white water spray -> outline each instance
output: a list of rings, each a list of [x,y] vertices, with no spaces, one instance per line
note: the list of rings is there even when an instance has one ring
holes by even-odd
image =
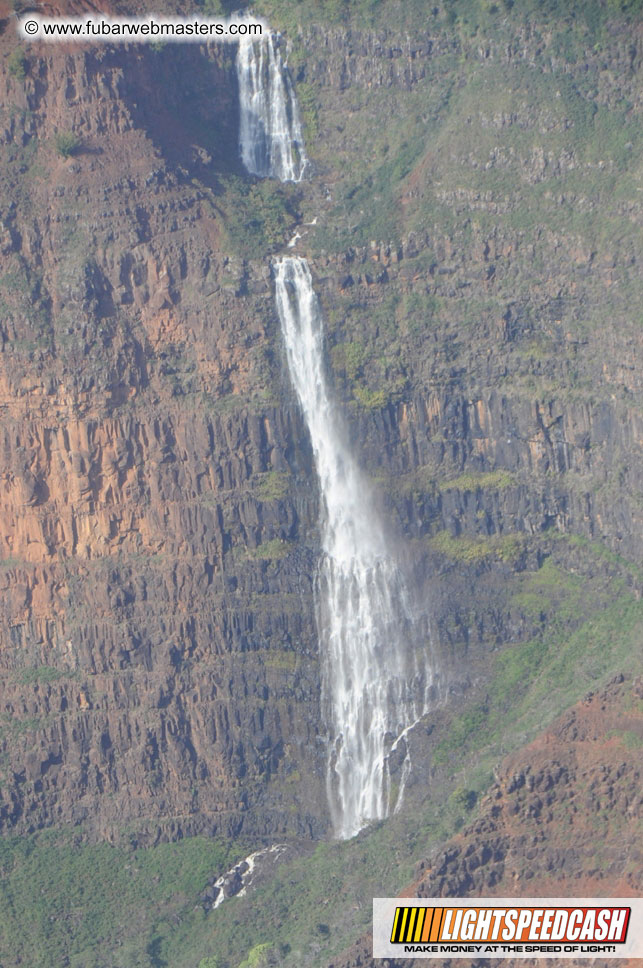
[[[355,835],[368,821],[385,818],[400,802],[409,766],[407,750],[397,793],[391,790],[389,755],[394,748],[405,750],[403,732],[426,711],[430,676],[426,655],[419,660],[415,649],[417,632],[402,572],[390,553],[381,523],[369,499],[369,490],[344,441],[341,420],[330,397],[324,373],[322,318],[306,260],[291,257],[275,262],[276,302],[285,344],[290,374],[310,433],[322,497],[322,559],[318,578],[317,597],[324,713],[331,736],[327,781],[330,806],[336,834],[343,839]]]
[[[282,181],[300,182],[307,164],[298,108],[289,75],[281,56],[278,35],[271,33],[258,41],[242,40],[239,44],[236,61],[240,104],[240,147],[242,162],[249,173],[264,177],[275,177]]]

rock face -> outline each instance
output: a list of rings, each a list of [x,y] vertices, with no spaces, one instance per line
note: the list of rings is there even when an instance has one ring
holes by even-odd
[[[274,310],[268,260],[244,260],[235,253],[225,209],[226,179],[243,177],[237,156],[238,111],[232,50],[221,48],[28,48],[24,73],[9,67],[16,37],[3,20],[0,209],[2,296],[0,319],[0,667],[0,822],[5,832],[73,822],[89,838],[153,840],[204,831],[267,838],[322,836],[328,830],[313,588],[319,508],[310,448],[287,378]],[[379,117],[384,97],[441,85],[464,91],[466,67],[578,79],[582,66],[553,61],[550,40],[518,32],[509,45],[464,45],[458,34],[439,27],[413,45],[390,32],[381,36],[312,26],[299,35],[291,63],[297,81],[315,91],[320,137],[308,146],[316,175],[292,195],[307,219],[318,211],[320,235],[304,235],[328,323],[329,364],[360,463],[375,479],[395,537],[405,537],[418,593],[432,610],[436,650],[466,646],[477,675],[484,676],[491,650],[534,634],[531,618],[498,604],[497,593],[511,569],[534,571],[543,563],[540,539],[553,533],[601,540],[619,559],[642,560],[641,415],[633,400],[641,388],[641,342],[632,322],[640,254],[628,231],[640,217],[639,197],[611,191],[628,154],[599,158],[549,142],[565,131],[564,118],[521,100],[517,110],[470,111],[471,139],[494,137],[482,161],[467,142],[413,154],[392,221],[364,240],[358,211],[345,217],[328,198],[336,191],[349,202],[363,118]],[[615,33],[586,61],[597,73],[596,90],[582,90],[582,101],[610,110],[625,96],[636,111],[640,39]],[[502,171],[530,188],[542,186],[542,205],[599,214],[628,226],[617,244],[579,223],[521,222],[518,196],[476,184],[481,173]],[[73,131],[81,142],[70,158],[62,155],[56,136]],[[445,678],[464,688],[471,673],[453,662]],[[463,173],[461,185],[440,182],[447,168]],[[601,186],[598,199],[582,187],[590,176]],[[516,130],[530,137],[511,154]],[[429,102],[426,117],[452,109]]]
[[[228,52],[175,58],[159,84],[159,53],[92,50],[31,58],[24,82],[6,74],[3,97],[16,108],[2,135],[8,160],[2,199],[15,193],[19,205],[3,204],[5,295],[1,332],[2,442],[1,520],[3,800],[0,814],[5,828],[28,830],[50,823],[84,823],[92,836],[119,837],[125,820],[142,839],[215,829],[319,833],[326,824],[316,777],[317,675],[310,577],[316,497],[310,488],[307,445],[297,413],[264,397],[267,346],[275,340],[266,283],[260,298],[246,296],[241,267],[221,251],[222,223],[213,200],[214,172],[236,148],[236,108]],[[279,810],[280,794],[258,814],[253,812],[270,778],[278,774],[285,790],[303,754],[311,770],[306,797],[310,803],[295,815]],[[55,130],[77,130],[83,146],[72,159],[62,159],[51,145]],[[191,141],[201,127],[208,131],[208,149]],[[192,185],[187,169],[204,173],[202,188]],[[30,168],[37,144],[42,170]]]
[[[417,879],[404,894],[416,897],[484,897],[545,896],[637,897],[641,890],[641,862],[640,831],[643,718],[641,711],[642,680],[626,681],[620,676],[604,690],[590,695],[553,724],[552,728],[499,766],[496,781],[480,805],[480,816],[430,858],[418,864]],[[371,938],[364,939],[347,954],[333,962],[332,968],[366,968],[374,965]],[[405,968],[414,962],[398,958],[387,963],[393,968]]]
[[[418,896],[500,895],[518,883],[529,886],[529,894],[592,896],[636,896],[640,890],[641,850],[637,837],[642,795],[640,782],[643,759],[640,752],[643,729],[640,701],[643,691],[643,680],[624,681],[621,675],[605,689],[588,697],[556,721],[550,730],[502,764],[498,778],[482,802],[480,817],[426,865],[419,865]]]

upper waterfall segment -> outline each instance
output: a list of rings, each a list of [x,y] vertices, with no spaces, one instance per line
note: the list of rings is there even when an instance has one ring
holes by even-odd
[[[283,181],[300,182],[307,165],[298,107],[289,74],[281,55],[279,34],[271,33],[258,41],[242,40],[239,44],[236,62],[239,89],[240,115],[239,141],[242,162],[249,173],[264,177],[273,177]]]

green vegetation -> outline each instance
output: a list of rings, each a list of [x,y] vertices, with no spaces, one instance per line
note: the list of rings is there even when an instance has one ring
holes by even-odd
[[[22,736],[28,733],[34,733],[46,728],[46,727],[56,720],[56,715],[52,715],[40,718],[31,716],[22,719],[4,714],[0,714],[0,734],[5,734],[14,738]]]
[[[366,410],[380,410],[389,405],[398,402],[403,398],[407,383],[406,379],[402,377],[398,378],[390,382],[386,386],[375,389],[357,385],[354,389],[354,396],[361,406]]]
[[[365,349],[360,343],[353,341],[348,341],[335,345],[331,351],[331,357],[334,368],[344,372],[350,381],[355,381],[357,377],[361,374],[362,366],[366,354]]]
[[[283,500],[288,493],[289,488],[290,476],[288,473],[276,471],[268,471],[257,478],[254,488],[254,492],[259,499],[264,502],[279,501]]]
[[[434,295],[413,290],[404,294],[402,317],[407,333],[412,337],[418,339],[424,338],[428,332],[434,327],[443,305],[442,300]]]
[[[362,298],[348,296],[345,304],[330,312],[329,327],[331,333],[337,340],[331,349],[331,361],[333,370],[345,385],[356,404],[368,411],[378,410],[402,400],[408,391],[407,360],[400,337],[400,298],[396,292],[389,292],[381,302],[372,303]],[[347,314],[351,322],[351,339],[342,338]]]
[[[528,615],[538,616],[544,611],[550,613],[549,625],[550,631],[557,629],[564,632],[568,625],[579,620],[586,612],[589,604],[586,600],[584,581],[579,576],[568,572],[555,563],[552,557],[547,557],[537,571],[524,573],[516,578],[519,590],[514,593],[510,600],[512,606],[523,611]],[[617,578],[613,578],[612,588],[614,593],[623,591],[622,585]]]
[[[401,31],[417,29],[419,22],[434,28],[452,28],[457,35],[471,37],[492,29],[499,29],[510,14],[514,22],[537,19],[544,26],[565,25],[587,33],[594,40],[600,36],[610,18],[615,17],[635,18],[640,14],[643,0],[569,0],[446,0],[442,3],[427,6],[426,0],[412,0],[393,6],[383,0],[259,0],[255,8],[281,28],[296,34],[296,27],[314,21],[332,24],[346,24],[357,27],[391,27],[392,9],[397,17],[395,22]]]
[[[252,948],[247,957],[237,968],[264,968],[268,963],[268,955],[273,947],[272,943],[260,943]]]
[[[236,899],[226,914],[224,906],[211,917],[211,930],[216,932],[222,961],[231,968],[238,965],[237,952],[241,944],[251,951],[270,942],[286,966],[323,966],[348,943],[357,930],[366,930],[370,922],[371,899],[381,891],[397,891],[412,877],[414,851],[422,848],[446,831],[454,832],[461,823],[461,812],[457,807],[440,805],[432,798],[428,809],[410,819],[394,818],[390,824],[378,825],[352,842],[319,844],[312,853],[280,866],[271,884],[259,889],[253,898]]]
[[[165,920],[169,913],[192,905],[212,874],[224,872],[244,852],[218,841],[195,838],[183,842],[132,851],[103,844],[78,848],[70,837],[51,833],[27,838],[0,838],[0,871],[4,886],[0,898],[0,959],[5,963],[22,961],[34,968],[49,968],[69,962],[77,968],[104,965],[106,952],[114,968],[162,965],[153,955],[156,932],[171,928]]]
[[[424,9],[420,20],[429,31],[453,32],[458,55],[441,54],[430,61],[427,76],[400,99],[396,88],[364,91],[354,84],[341,96],[318,90],[318,113],[325,131],[339,113],[346,128],[342,138],[314,145],[318,160],[339,174],[333,190],[334,210],[310,241],[317,250],[345,251],[350,246],[368,246],[371,240],[396,241],[413,231],[432,240],[448,237],[462,261],[460,276],[467,283],[475,242],[495,235],[552,233],[600,259],[613,255],[622,263],[621,282],[632,298],[605,292],[565,325],[573,330],[603,328],[605,319],[640,313],[640,294],[628,265],[637,229],[623,224],[617,199],[635,197],[642,137],[627,97],[607,105],[596,81],[617,49],[606,23],[613,16],[636,16],[637,4],[515,1],[509,16],[507,3],[458,2],[436,5],[436,16]],[[489,298],[481,298],[479,285],[455,292],[448,276],[443,280],[423,269],[413,287],[400,286],[403,302],[398,335],[399,360],[413,362],[412,344],[452,321],[469,332],[496,324],[506,310],[493,298],[520,299],[533,308],[533,279],[515,260],[511,268],[497,255],[488,257],[504,274]],[[531,63],[504,64],[495,54],[484,60],[478,52],[487,44],[496,51],[514,42],[523,20],[539,35],[540,52]],[[379,391],[389,382],[372,366],[358,378],[362,389],[353,395],[362,405],[379,407],[390,395]],[[555,353],[555,346],[538,331],[520,350],[525,369],[532,370]],[[342,314],[345,338],[352,342],[366,307],[355,304]],[[466,343],[442,339],[442,349],[467,367]],[[412,1],[396,10],[395,23],[401,30],[406,18],[417,25],[419,9]],[[564,394],[593,390],[580,373],[565,380]],[[272,3],[276,18],[296,9],[300,22],[306,15],[306,4]],[[534,270],[546,276],[544,241],[534,255]],[[346,17],[359,24],[358,4],[347,4]],[[432,265],[440,268],[448,258],[431,250]],[[391,6],[384,3],[375,7],[375,17],[390,15]],[[532,379],[532,392],[543,388],[541,377]],[[352,161],[357,149],[362,162],[357,172]],[[564,304],[560,316],[576,315]],[[513,372],[506,382],[518,382]],[[536,332],[544,326],[535,318]]]
[[[476,564],[494,558],[507,562],[515,561],[523,552],[527,536],[521,533],[513,533],[502,535],[494,535],[490,537],[474,537],[464,534],[454,537],[447,531],[442,531],[430,538],[430,545],[433,550],[451,559],[469,564]]]
[[[71,672],[66,672],[62,670],[47,666],[32,667],[25,668],[16,674],[16,681],[24,685],[35,683],[45,683],[54,682],[62,678],[68,678],[75,674]]]
[[[624,572],[639,580],[643,580],[643,569],[635,563],[626,559],[612,551],[599,541],[593,541],[581,535],[570,534],[560,536],[560,540],[564,541],[572,547],[577,548],[597,559],[602,560],[616,567],[618,571]]]
[[[234,251],[244,258],[264,259],[277,249],[284,245],[297,220],[296,209],[297,194],[293,187],[267,179],[248,184],[245,180],[231,176],[227,181],[222,202],[225,215],[225,224],[229,242]]]
[[[11,557],[0,560],[0,569],[10,569],[18,567],[25,564],[23,560],[16,557]]]
[[[283,539],[275,538],[260,544],[255,548],[246,547],[244,552],[245,558],[253,560],[279,560],[285,557],[292,549],[291,544]]]
[[[435,752],[436,762],[445,763],[504,739],[505,744],[512,725],[522,740],[549,721],[552,716],[580,699],[587,690],[614,671],[632,672],[639,666],[643,617],[643,605],[627,593],[601,609],[599,602],[591,603],[591,591],[583,603],[589,617],[570,633],[554,629],[542,637],[509,647],[499,654],[495,662],[493,674],[484,698],[473,700],[468,710],[455,719],[446,738],[441,741]]]
[[[290,673],[294,672],[297,666],[299,657],[297,652],[293,651],[270,649],[263,656],[264,665],[269,668]]]
[[[455,824],[456,829],[462,826],[467,818],[467,815],[472,811],[476,804],[478,797],[477,791],[463,787],[457,787],[450,795],[448,799],[448,805],[449,809],[455,817]]]
[[[318,136],[319,132],[319,117],[316,97],[313,86],[306,82],[301,82],[297,84],[296,93],[304,126],[305,142],[309,149]]]
[[[453,479],[438,482],[439,491],[458,490],[465,492],[481,490],[504,490],[516,485],[516,476],[506,470],[499,469],[495,471],[478,473],[470,472],[465,473]]]
[[[643,747],[643,737],[632,730],[612,730],[607,733],[607,739],[617,738],[628,750],[637,750]]]
[[[62,157],[66,159],[72,156],[78,149],[81,145],[81,140],[78,136],[71,132],[59,132],[55,137],[55,147],[58,154]]]
[[[7,63],[9,73],[13,76],[22,81],[26,76],[28,61],[24,52],[21,48],[16,48],[9,57]]]

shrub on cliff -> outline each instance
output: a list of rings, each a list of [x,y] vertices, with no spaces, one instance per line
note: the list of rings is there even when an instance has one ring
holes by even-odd
[[[63,158],[67,158],[74,154],[81,144],[81,140],[78,136],[71,132],[59,132],[55,138],[55,147],[58,154]]]
[[[26,71],[28,63],[24,51],[20,48],[16,48],[11,54],[8,59],[8,70],[11,75],[19,79],[24,79],[26,75]]]
[[[292,210],[292,203],[289,190],[267,179],[250,185],[238,178],[233,178],[228,181],[225,200],[226,228],[230,242],[235,250],[244,258],[262,258],[284,245],[295,224],[296,218]]]
[[[268,956],[273,947],[272,943],[262,943],[253,947],[246,958],[239,966],[239,968],[263,968],[267,963]]]
[[[297,96],[303,121],[306,129],[306,141],[311,142],[315,140],[319,133],[319,118],[316,98],[313,86],[307,82],[301,82],[297,84]]]

